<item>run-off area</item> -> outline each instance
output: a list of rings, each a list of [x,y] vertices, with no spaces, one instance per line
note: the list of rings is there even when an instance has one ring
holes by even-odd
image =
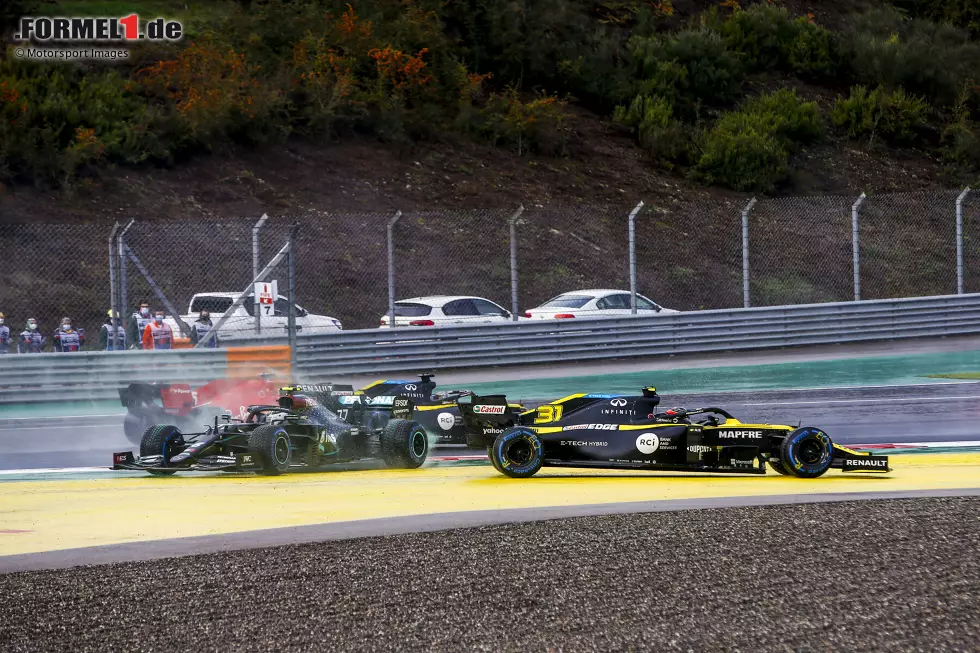
[[[202,650],[275,651],[339,650],[506,651],[588,650],[729,651],[924,650],[975,651],[980,637],[980,497],[964,497],[749,507],[593,517],[308,544],[111,565],[0,575],[0,641],[6,651]]]

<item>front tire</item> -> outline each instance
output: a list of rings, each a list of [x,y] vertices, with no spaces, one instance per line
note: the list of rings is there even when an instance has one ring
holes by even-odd
[[[288,471],[291,459],[291,444],[288,432],[280,425],[263,425],[252,431],[248,441],[248,449],[256,458],[259,462],[262,474],[276,476]]]
[[[391,468],[412,469],[418,468],[425,462],[429,449],[428,435],[425,430],[418,422],[401,419],[392,419],[386,425],[380,436],[382,457],[387,466]]]
[[[784,468],[788,474],[801,478],[816,478],[824,474],[830,467],[833,455],[833,445],[829,436],[820,429],[813,427],[802,427],[793,431],[785,437],[780,447],[780,459]]]
[[[154,425],[145,430],[140,441],[140,456],[162,455],[164,465],[169,465],[171,458],[184,450],[185,444],[182,434],[176,426],[170,425]],[[176,473],[176,469],[146,469],[151,475],[168,476]]]
[[[506,430],[498,436],[490,449],[490,457],[494,467],[507,476],[513,478],[529,478],[539,471],[543,463],[543,445],[535,432],[525,427],[515,427]]]

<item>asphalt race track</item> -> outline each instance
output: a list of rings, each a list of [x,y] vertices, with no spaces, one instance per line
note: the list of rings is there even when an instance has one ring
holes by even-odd
[[[0,641],[5,651],[392,651],[777,651],[976,651],[980,635],[980,528],[978,496],[736,508],[593,517],[304,544],[73,569],[0,574]]]
[[[664,395],[661,407],[682,406],[687,408],[713,406],[724,408],[744,422],[798,423],[821,427],[842,444],[921,442],[980,441],[980,382],[951,382],[898,386],[789,390],[704,394]],[[100,466],[110,465],[112,452],[136,449],[122,434],[122,413],[76,417],[24,417],[0,420],[0,469],[28,469]],[[457,448],[453,453],[466,453]]]

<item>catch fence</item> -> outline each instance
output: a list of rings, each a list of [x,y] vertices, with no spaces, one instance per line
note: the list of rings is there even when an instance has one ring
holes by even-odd
[[[145,221],[136,216],[124,223],[0,224],[0,308],[14,337],[33,316],[48,339],[65,315],[87,331],[86,349],[97,349],[98,333],[112,302],[110,287],[115,282],[117,307],[126,321],[142,300],[191,321],[191,297],[202,292],[239,296],[286,243],[295,225],[295,301],[300,335],[330,334],[334,318],[347,330],[377,327],[392,301],[427,295],[474,295],[497,303],[518,315],[563,292],[593,288],[632,289],[666,307],[683,311],[941,295],[980,292],[980,198],[974,193],[954,190],[847,197],[842,196],[762,198],[747,207],[743,200],[701,200],[555,208],[527,205],[502,209],[276,215],[182,221]],[[288,259],[283,258],[266,279],[277,281],[280,295],[273,314],[256,329],[252,301],[245,302],[247,316],[224,323],[219,337],[227,345],[286,337],[289,289]],[[221,301],[211,307],[213,323],[221,316]],[[110,239],[116,264],[110,274]],[[635,216],[631,247],[630,214]]]

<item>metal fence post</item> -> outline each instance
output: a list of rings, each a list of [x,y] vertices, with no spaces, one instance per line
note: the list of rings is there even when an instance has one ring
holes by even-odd
[[[752,209],[757,202],[757,198],[753,197],[743,210],[741,215],[742,221],[742,271],[743,293],[743,305],[746,309],[750,307],[750,283],[749,260],[749,216]]]
[[[118,298],[119,302],[120,320],[123,325],[126,326],[124,316],[127,315],[128,297],[128,293],[127,270],[128,266],[127,259],[125,255],[125,235],[135,222],[132,218],[117,236],[118,241],[117,248],[119,279],[119,291]],[[114,349],[119,344],[114,342]]]
[[[403,213],[399,210],[395,215],[387,224],[388,271],[388,307],[389,323],[391,328],[396,328],[396,321],[394,305],[395,301],[395,280],[394,257],[394,247],[393,230],[394,226]]]
[[[863,191],[852,206],[852,243],[854,300],[859,301],[861,297],[860,266],[859,222],[859,209],[867,195]]]
[[[290,359],[291,371],[295,376],[296,364],[297,336],[296,321],[296,237],[299,225],[294,223],[289,232],[288,271],[289,301],[288,324],[288,331],[290,354]]]
[[[967,185],[958,197],[956,201],[956,261],[957,283],[957,294],[964,294],[964,269],[963,246],[963,203],[972,188]]]
[[[111,322],[113,329],[112,337],[113,339],[113,350],[116,351],[119,345],[117,332],[119,320],[118,313],[116,275],[116,256],[115,251],[116,235],[120,227],[117,221],[112,228],[109,240],[109,265]]]
[[[259,269],[260,250],[259,247],[259,232],[268,218],[267,214],[263,214],[262,216],[254,226],[252,230],[252,278],[258,277]],[[261,310],[255,310],[255,330],[256,334],[261,334]]]
[[[512,321],[518,322],[518,278],[517,255],[516,228],[516,222],[525,210],[522,204],[510,218],[509,223],[510,251],[511,287],[512,311]]]
[[[637,215],[644,205],[644,201],[640,201],[628,216],[629,248],[630,290],[631,296],[631,314],[637,314],[636,298],[637,290],[636,265],[635,230],[635,220]]]

